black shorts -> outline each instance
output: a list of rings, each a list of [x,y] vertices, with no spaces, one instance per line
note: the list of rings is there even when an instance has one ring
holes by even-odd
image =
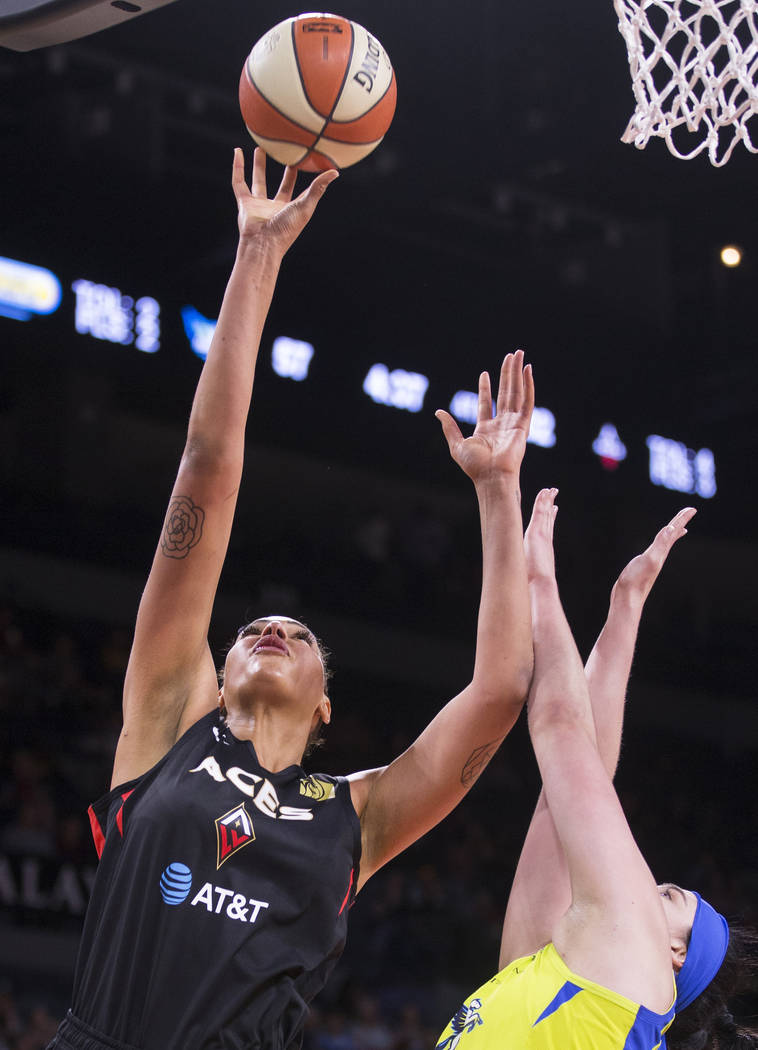
[[[120,1043],[108,1036],[95,1030],[78,1018],[69,1010],[61,1023],[55,1036],[48,1045],[47,1050],[139,1050],[128,1044]]]

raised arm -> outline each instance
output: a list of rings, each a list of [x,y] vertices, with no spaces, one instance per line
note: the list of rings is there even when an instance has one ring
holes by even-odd
[[[282,258],[309,220],[324,190],[337,172],[322,173],[293,201],[296,170],[287,168],[274,199],[267,197],[264,153],[256,149],[251,188],[245,182],[243,153],[237,148],[234,155],[232,185],[238,208],[239,240],[235,262],[225,292],[214,337],[194,397],[185,447],[156,553],[139,608],[124,690],[124,723],[116,753],[112,783],[116,785],[141,775],[163,756],[184,730],[215,705],[217,688],[214,664],[207,642],[210,615],[229,540],[242,472],[245,428],[249,409],[259,344]]]
[[[675,542],[687,532],[686,526],[695,513],[694,508],[684,508],[658,533],[650,546],[627,565],[612,588],[608,617],[585,666],[597,747],[608,774],[612,778],[616,770],[621,744],[626,692],[643,605]],[[508,899],[501,944],[500,967],[543,946],[550,938],[558,920],[570,905],[571,893],[568,868],[545,796],[542,790],[526,837]],[[538,587],[542,566],[536,559],[527,558],[531,586]]]
[[[609,776],[598,753],[594,721],[584,669],[562,608],[554,570],[552,537],[555,514],[554,491],[539,494],[527,538],[528,560],[539,566],[531,590],[535,667],[528,703],[529,732],[542,779],[545,798],[568,869],[571,898],[568,908],[556,921],[550,937],[563,961],[575,972],[661,1014],[670,1008],[672,996],[671,963],[668,931],[659,893],[650,871],[635,842]]]
[[[531,366],[524,368],[522,352],[506,356],[501,370],[496,413],[492,416],[492,398],[488,373],[480,376],[478,421],[473,436],[464,439],[456,423],[447,412],[437,412],[453,459],[474,482],[481,518],[483,554],[482,590],[478,620],[475,665],[470,685],[444,707],[413,745],[387,768],[355,774],[351,779],[354,802],[361,817],[363,846],[360,886],[373,872],[439,822],[468,791],[518,717],[531,680],[532,650],[528,592],[522,537],[519,476],[534,400]]]
[[[686,526],[697,511],[689,506],[683,509],[658,533],[650,546],[627,565],[612,588],[608,617],[585,666],[599,751],[609,775],[614,777],[620,752],[626,693],[643,606],[675,542],[687,533]]]

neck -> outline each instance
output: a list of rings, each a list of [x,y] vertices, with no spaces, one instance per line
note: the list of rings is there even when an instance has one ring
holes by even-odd
[[[276,773],[292,765],[300,765],[308,739],[308,728],[302,726],[302,721],[288,717],[286,713],[265,708],[246,711],[237,710],[227,711],[226,724],[233,735],[238,739],[252,741],[258,760],[263,768],[270,772]]]

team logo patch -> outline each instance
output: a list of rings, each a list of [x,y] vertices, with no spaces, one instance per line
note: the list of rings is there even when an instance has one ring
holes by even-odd
[[[217,840],[217,871],[226,860],[256,838],[252,822],[244,803],[215,820]]]
[[[482,1003],[480,999],[474,997],[468,1005],[464,1004],[457,1012],[449,1024],[452,1034],[437,1044],[435,1050],[456,1050],[465,1034],[469,1034],[484,1023],[479,1013]]]
[[[316,801],[324,801],[335,797],[335,785],[328,781],[310,775],[301,778],[300,782],[299,793],[304,796],[312,799]]]

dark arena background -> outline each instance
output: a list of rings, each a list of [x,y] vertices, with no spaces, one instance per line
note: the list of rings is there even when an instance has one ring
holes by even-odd
[[[698,507],[687,537],[676,546],[646,608],[633,672],[618,785],[630,823],[657,877],[697,887],[728,915],[757,921],[755,630],[758,626],[758,548],[755,538],[758,374],[755,308],[758,274],[757,159],[740,145],[725,168],[673,158],[659,139],[640,152],[618,141],[634,107],[626,54],[611,0],[514,4],[485,0],[461,6],[347,1],[338,12],[368,27],[389,51],[398,79],[397,114],[382,146],[337,181],[284,265],[262,344],[239,507],[213,620],[212,646],[219,655],[244,618],[281,609],[306,620],[334,651],[333,723],[316,765],[339,774],[385,763],[411,742],[435,710],[469,681],[481,564],[474,489],[450,460],[433,410],[451,407],[464,420],[480,369],[498,370],[504,352],[521,347],[534,366],[538,411],[521,478],[525,515],[540,486],[560,487],[557,556],[563,601],[583,654],[590,652],[618,571],[682,505]],[[235,206],[229,184],[233,146],[253,147],[238,112],[237,81],[248,50],[267,29],[298,10],[278,2],[182,0],[76,42],[24,52],[1,48],[0,308],[0,709],[0,1048],[43,1048],[68,1003],[77,942],[95,863],[85,807],[107,789],[133,621],[181,451],[191,399],[236,246]],[[457,812],[368,883],[353,910],[347,951],[315,1008],[306,1037],[308,1050],[428,1049],[464,996],[495,970],[502,914],[520,845],[539,787],[523,719]],[[52,312],[18,309],[17,284],[61,294]],[[742,265],[726,269],[719,253],[729,243],[742,248]]]

